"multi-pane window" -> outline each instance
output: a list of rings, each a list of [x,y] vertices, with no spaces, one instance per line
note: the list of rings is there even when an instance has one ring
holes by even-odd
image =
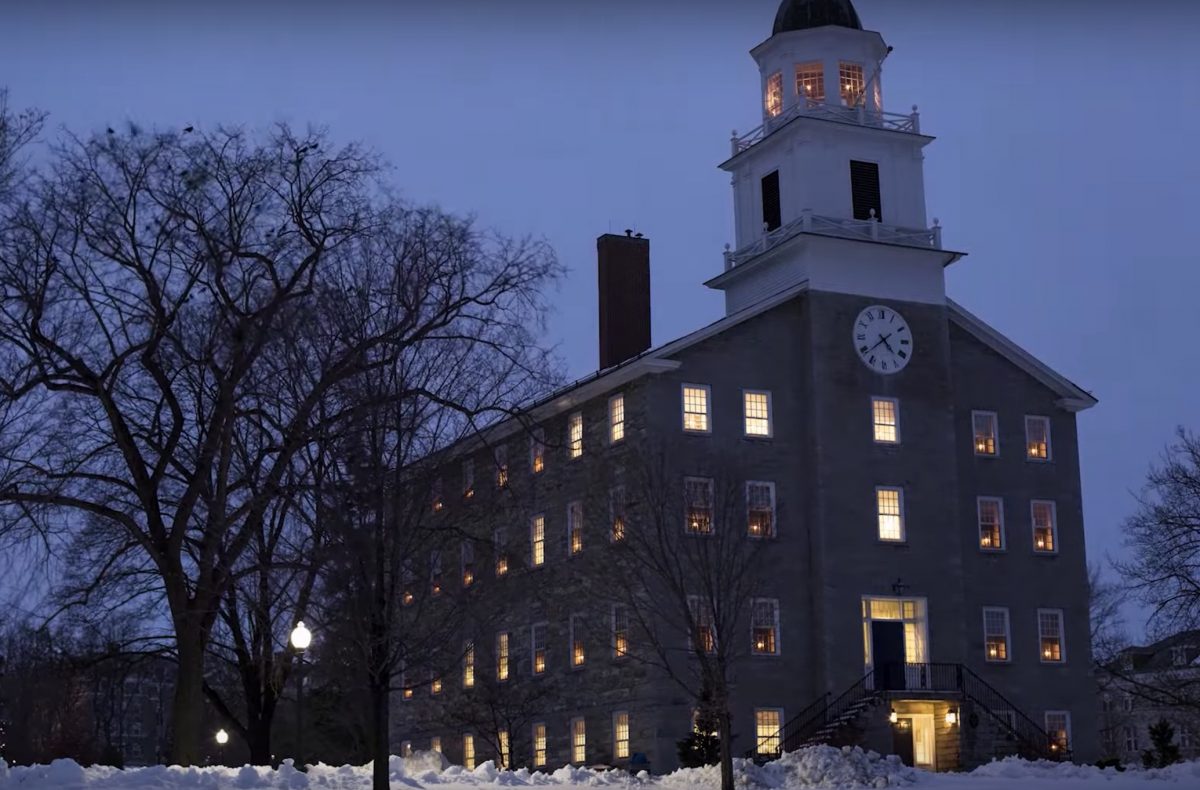
[[[892,398],[878,397],[872,397],[872,406],[873,435],[875,443],[890,444],[898,444],[900,440],[898,420],[898,401]]]
[[[507,456],[507,448],[504,446],[497,446],[494,451],[494,461],[496,473],[496,485],[500,488],[504,488],[508,485],[509,471]]]
[[[878,536],[881,541],[905,541],[905,533],[903,511],[903,492],[901,488],[881,487],[876,488],[878,528]]]
[[[780,752],[781,742],[780,738],[783,720],[782,709],[755,709],[756,754],[760,756],[777,756]]]
[[[430,688],[432,695],[440,695],[443,689],[443,682],[441,676],[435,676],[431,678]]]
[[[530,530],[531,542],[531,564],[535,567],[542,566],[545,561],[545,520],[544,516],[539,514],[531,519],[531,526]]]
[[[775,486],[773,482],[755,481],[747,481],[746,488],[748,533],[751,537],[773,537],[775,533]]]
[[[534,624],[531,629],[531,663],[533,675],[541,675],[545,673],[547,666],[547,644],[548,624]]]
[[[706,385],[684,384],[682,388],[683,430],[690,432],[708,433],[711,427],[710,410],[710,388]]]
[[[609,432],[609,442],[614,444],[620,442],[625,437],[625,410],[623,394],[618,394],[611,397],[608,402]]]
[[[1065,751],[1069,749],[1070,743],[1070,714],[1066,711],[1046,711],[1044,715],[1045,730],[1050,740],[1051,749],[1057,751]]]
[[[462,543],[461,550],[461,563],[462,583],[464,587],[469,587],[474,583],[475,577],[475,553],[474,542],[467,540]]]
[[[751,604],[752,651],[755,655],[775,655],[779,653],[779,602],[775,599],[752,599]]]
[[[773,433],[773,428],[771,416],[771,396],[769,392],[745,390],[743,394],[744,422],[744,432],[746,436],[757,437],[771,437]]]
[[[1040,461],[1049,460],[1051,456],[1050,422],[1048,417],[1042,416],[1025,416],[1025,422],[1027,459]]]
[[[824,67],[821,62],[811,62],[796,65],[796,94],[810,106],[825,103],[825,90]]]
[[[839,62],[839,72],[840,94],[844,106],[853,107],[859,103],[864,93],[865,83],[863,66],[857,63],[843,62]]]
[[[582,667],[586,661],[586,649],[584,639],[584,632],[580,615],[574,614],[570,616],[569,625],[569,640],[571,663],[573,667]]]
[[[1189,646],[1185,645],[1177,645],[1170,648],[1171,664],[1176,667],[1180,667],[1187,666],[1188,662],[1188,658]]]
[[[462,467],[463,496],[468,499],[474,497],[475,477],[474,461],[471,459],[463,460]]]
[[[627,525],[625,487],[616,485],[610,492],[610,515],[611,527],[610,538],[612,542],[618,542],[624,539]]]
[[[431,496],[431,505],[433,512],[437,513],[443,510],[445,505],[443,491],[443,482],[441,478],[433,480]]]
[[[573,501],[568,504],[567,511],[568,551],[570,557],[579,554],[583,547],[583,506],[581,501]]]
[[[979,545],[981,550],[990,551],[1004,550],[1003,504],[1001,499],[992,497],[978,497],[977,502],[977,512],[979,535]]]
[[[431,751],[442,753],[442,744],[440,736],[432,736],[430,746]]]
[[[629,652],[629,638],[630,622],[628,610],[622,606],[618,605],[613,607],[612,619],[613,623],[613,644],[614,658],[625,658]]]
[[[430,570],[430,587],[432,595],[439,595],[442,590],[442,567],[441,552],[436,550],[431,553]]]
[[[781,72],[777,72],[770,75],[767,80],[764,99],[766,113],[771,117],[776,117],[782,112],[783,98],[783,76]]]
[[[493,541],[495,556],[495,573],[497,577],[502,577],[507,574],[509,567],[509,563],[506,542],[506,535],[503,528],[496,528],[493,534]]]
[[[407,740],[401,742],[400,753],[401,756],[406,758],[411,757],[413,753],[412,742]]]
[[[569,458],[574,459],[581,457],[584,449],[583,442],[584,438],[583,423],[583,416],[581,412],[575,412],[568,417],[568,452]]]
[[[586,761],[586,724],[584,718],[576,718],[571,721],[571,736],[572,758],[573,763],[583,765]]]
[[[1125,726],[1123,730],[1125,750],[1131,752],[1136,752],[1139,748],[1137,728],[1130,726]]]
[[[702,596],[692,595],[687,600],[694,633],[690,636],[693,649],[699,649],[706,653],[713,653],[716,649],[716,637],[712,609]]]
[[[684,479],[685,529],[689,534],[712,534],[714,529],[713,516],[713,480],[709,478],[699,478],[689,477]]]
[[[463,734],[463,767],[469,770],[474,770],[476,763],[474,735],[470,734]]]
[[[413,566],[411,559],[407,559],[403,562],[401,571],[402,585],[402,590],[401,597],[402,605],[407,606],[412,604],[415,599],[414,589],[417,581]]]
[[[469,641],[465,644],[464,651],[463,674],[463,688],[473,688],[475,684],[475,675],[476,659],[474,641]]]
[[[507,631],[502,631],[497,634],[496,643],[496,675],[498,680],[505,681],[510,677],[510,635]]]
[[[975,454],[981,456],[996,456],[998,452],[998,427],[997,416],[994,412],[976,411],[972,413],[973,441]]]
[[[1037,614],[1038,618],[1040,656],[1042,663],[1060,663],[1065,661],[1065,651],[1063,621],[1063,614],[1061,610],[1053,609],[1039,609]]]
[[[1056,504],[1051,501],[1032,501],[1031,506],[1031,517],[1033,533],[1033,547],[1035,552],[1053,553],[1057,551]]]
[[[536,767],[544,767],[547,763],[547,740],[546,725],[543,723],[535,723],[532,728],[533,762]]]
[[[628,759],[630,755],[630,721],[628,712],[618,712],[613,714],[613,722],[614,756],[618,759]]]
[[[510,767],[511,759],[510,739],[508,730],[502,730],[497,733],[497,737],[499,749],[499,767],[504,768]]]
[[[1009,653],[1009,613],[1007,608],[997,607],[984,607],[983,612],[983,618],[985,649],[985,660],[991,662],[1006,662],[1010,660]]]
[[[530,468],[532,473],[537,474],[542,472],[545,467],[545,451],[546,447],[543,429],[539,427],[533,430],[530,440]]]

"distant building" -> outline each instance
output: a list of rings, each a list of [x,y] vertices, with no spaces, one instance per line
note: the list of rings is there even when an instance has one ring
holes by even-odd
[[[170,718],[176,665],[169,660],[153,658],[132,662],[117,657],[102,664],[89,673],[88,681],[91,685],[91,723],[102,761],[132,766],[159,764],[167,761],[171,741]]]
[[[538,767],[599,763],[668,770],[677,765],[676,742],[690,730],[695,702],[647,666],[627,659],[631,627],[626,611],[601,605],[588,587],[603,583],[606,551],[639,521],[619,487],[608,492],[598,470],[606,459],[618,466],[655,445],[672,447],[671,471],[683,501],[677,529],[702,541],[712,521],[712,456],[736,457],[744,539],[768,541],[769,589],[752,603],[733,703],[733,749],[765,757],[811,743],[859,744],[935,771],[965,768],[1001,755],[1097,757],[1097,707],[1091,671],[1087,579],[1076,416],[1096,399],[946,296],[944,269],[964,256],[942,246],[941,227],[927,221],[923,166],[928,137],[916,113],[885,113],[880,67],[890,50],[878,33],[864,30],[849,0],[783,0],[770,38],[751,51],[761,71],[762,126],[733,140],[723,168],[732,177],[736,242],[707,286],[724,293],[727,314],[713,325],[650,349],[649,241],[630,234],[599,239],[600,371],[529,409],[534,435],[515,423],[491,433],[497,449],[473,452],[446,476],[445,514],[461,510],[497,531],[486,552],[468,541],[436,550],[407,598],[470,589],[504,604],[503,615],[463,636],[467,660],[455,677],[407,677],[395,704],[394,748],[441,749],[452,761],[473,765],[523,742],[520,759]],[[439,712],[458,698],[514,697],[522,708],[520,732],[436,724]],[[604,506],[592,507],[597,489],[611,495]]]
[[[1175,740],[1184,759],[1200,759],[1200,630],[1189,630],[1165,638],[1147,646],[1125,648],[1109,666],[1099,669],[1097,675],[1101,712],[1100,727],[1102,751],[1105,756],[1118,758],[1123,762],[1139,762],[1144,751],[1150,748],[1149,727],[1165,719],[1175,728]]]

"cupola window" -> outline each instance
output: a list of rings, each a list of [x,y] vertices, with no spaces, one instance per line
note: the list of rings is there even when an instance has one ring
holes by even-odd
[[[858,105],[864,93],[865,81],[863,68],[862,64],[843,62],[839,62],[839,79],[842,102],[844,106],[853,107]]]
[[[779,116],[782,112],[783,100],[783,77],[781,72],[776,72],[768,77],[764,99],[766,112],[768,116],[773,117]]]
[[[825,85],[823,64],[819,62],[810,62],[796,65],[796,93],[809,106],[823,104],[825,100]]]

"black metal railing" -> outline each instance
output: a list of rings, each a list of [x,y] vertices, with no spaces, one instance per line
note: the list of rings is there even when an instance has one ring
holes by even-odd
[[[806,744],[824,728],[832,723],[837,721],[853,706],[877,694],[872,688],[873,671],[870,671],[836,698],[830,700],[827,694],[822,701],[826,704],[808,706],[807,715],[794,717],[785,728],[783,740],[784,751],[792,751]]]
[[[1070,751],[1058,743],[1039,725],[1013,704],[996,689],[967,667],[962,666],[963,685],[962,690],[965,697],[980,707],[1016,741],[1019,755],[1028,759],[1064,760],[1070,758]],[[1007,716],[1001,714],[1006,711]]]
[[[962,666],[955,663],[895,663],[876,666],[874,673],[874,690],[884,692],[944,692],[956,693],[962,691]]]

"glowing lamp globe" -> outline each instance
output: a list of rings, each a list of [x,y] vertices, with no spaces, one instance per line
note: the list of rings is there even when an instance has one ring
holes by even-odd
[[[291,643],[298,651],[304,651],[310,646],[312,638],[312,632],[300,621],[291,633],[290,638]]]
[[[227,732],[223,729],[219,729],[215,735],[215,739],[218,745],[223,745],[227,744],[229,740],[229,736]]]

